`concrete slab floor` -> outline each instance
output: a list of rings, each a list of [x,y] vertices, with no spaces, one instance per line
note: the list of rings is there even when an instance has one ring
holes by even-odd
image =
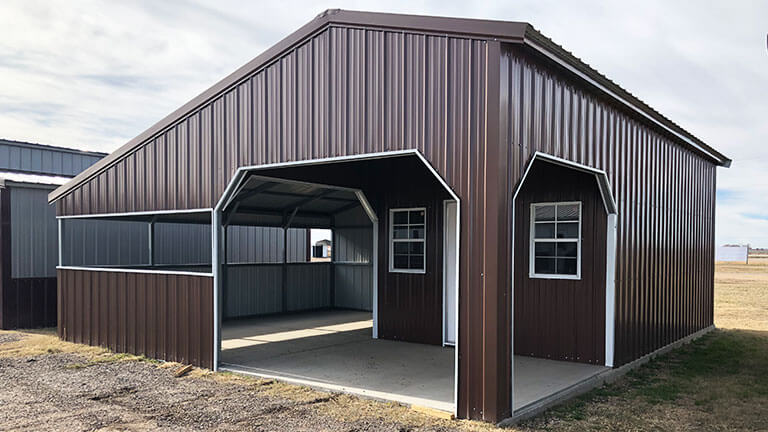
[[[332,310],[225,322],[222,329],[222,343],[221,362],[225,369],[237,372],[262,376],[314,387],[454,412],[454,348],[372,339],[372,315],[368,312]],[[515,356],[514,410],[518,410],[579,383],[607,369],[605,367],[520,356]]]
[[[454,348],[376,339],[372,339],[372,326],[371,313],[336,310],[234,321],[223,324],[221,361],[226,369],[337,391],[454,412]]]
[[[578,363],[552,360],[522,356],[514,356],[514,396],[513,407],[515,411],[528,405],[573,386],[598,374],[608,369],[607,367]]]

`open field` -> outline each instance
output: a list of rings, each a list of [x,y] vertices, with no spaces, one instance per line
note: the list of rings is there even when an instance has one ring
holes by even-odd
[[[278,382],[196,370],[184,377],[174,378],[174,371],[180,366],[60,341],[51,330],[20,332],[0,332],[0,430],[322,430],[337,431],[393,430],[494,430],[492,425],[468,421],[453,421],[437,419],[397,405],[365,400],[346,395],[333,395]],[[518,426],[521,430],[768,430],[768,258],[752,259],[749,265],[717,264],[715,324],[720,328],[695,342],[646,364],[612,385],[598,389]]]
[[[717,330],[690,344],[648,363],[614,384],[591,392],[520,426],[527,430],[577,431],[582,430],[747,430],[768,430],[768,258],[750,259],[750,265],[717,263],[715,279],[715,323]]]

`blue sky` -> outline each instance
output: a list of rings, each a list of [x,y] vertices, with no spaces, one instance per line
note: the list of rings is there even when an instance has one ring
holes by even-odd
[[[461,1],[403,1],[371,2],[353,1],[319,2],[291,1],[269,2],[213,1],[123,1],[119,2],[4,0],[0,7],[0,137],[104,151],[112,151],[327,8],[337,8],[526,21],[679,124],[733,159],[732,169],[718,169],[717,243],[745,243],[768,248],[768,71],[768,50],[766,45],[768,1],[726,1],[557,2],[544,0],[471,2]]]

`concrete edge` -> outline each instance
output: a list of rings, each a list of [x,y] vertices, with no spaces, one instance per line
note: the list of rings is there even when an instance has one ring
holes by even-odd
[[[410,408],[426,414],[430,413],[434,417],[448,416],[455,418],[455,405],[444,403],[436,403],[430,400],[390,393],[332,384],[308,379],[297,378],[275,373],[266,373],[259,369],[246,366],[226,363],[221,363],[219,369],[221,371],[267,379],[271,379],[290,384],[308,387],[314,390],[327,393],[348,394],[365,399],[388,403],[392,403]]]
[[[602,385],[613,383],[630,371],[646,363],[654,358],[667,353],[703,336],[716,328],[713,324],[678,340],[617,368],[606,370],[555,393],[518,409],[512,416],[499,422],[496,426],[503,427],[512,426],[523,420],[531,418],[553,407]]]

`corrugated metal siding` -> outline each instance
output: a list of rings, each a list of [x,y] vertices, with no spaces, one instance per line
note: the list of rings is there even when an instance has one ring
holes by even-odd
[[[545,162],[535,162],[529,173],[515,203],[515,229],[514,306],[515,310],[514,349],[516,354],[601,365],[605,365],[605,311],[606,239],[607,216],[594,175],[588,174]],[[530,216],[532,203],[575,201],[581,201],[581,279],[577,280],[529,278],[530,241]]]
[[[325,263],[314,263],[310,264],[289,264],[287,267],[287,301],[286,305],[288,311],[295,311],[319,309],[331,307],[330,294],[330,265]]]
[[[506,175],[506,157],[498,157],[498,109],[486,96],[498,94],[498,55],[489,55],[489,49],[498,52],[498,42],[385,30],[330,27],[320,31],[278,60],[259,70],[146,142],[142,147],[61,199],[58,209],[63,214],[97,213],[157,209],[176,209],[213,206],[232,175],[236,164],[258,164],[405,149],[418,149],[462,199],[461,267],[460,350],[459,414],[464,417],[499,419],[508,414],[508,371],[509,331],[502,325],[509,314],[509,299],[503,300],[506,277],[497,275],[498,262],[506,262],[506,245],[497,240],[507,236],[505,201],[499,201],[507,185],[497,177]],[[157,149],[169,142],[188,146],[189,158],[179,159]],[[155,180],[158,172],[165,172],[173,163],[185,177],[165,175],[165,181]],[[109,200],[104,186],[111,178],[115,199]],[[239,155],[237,161],[224,155]],[[491,221],[493,228],[486,230],[487,221]],[[157,193],[164,186],[166,193]]]
[[[10,191],[11,197],[11,248],[12,270],[11,274],[13,278],[36,278],[55,277],[58,260],[58,242],[57,223],[55,217],[55,207],[47,202],[48,189],[12,187]]]
[[[123,266],[140,265],[149,264],[148,234],[148,226],[146,222],[115,220],[65,219],[62,226],[62,264],[66,266],[96,266],[119,265]]]
[[[334,230],[335,239],[333,253],[335,262],[333,263],[334,291],[333,295],[335,307],[372,311],[373,278],[372,251],[372,228],[338,228]]]
[[[283,259],[283,246],[284,242],[283,229],[278,227],[227,226],[227,262],[232,263],[281,263]],[[307,240],[308,230],[288,228],[288,262],[305,262],[307,258]]]
[[[233,318],[257,315],[277,313],[282,311],[282,270],[281,265],[235,265],[226,267],[226,286],[224,290],[224,318]]]
[[[511,146],[509,163],[511,184],[516,184],[534,151],[540,151],[607,171],[618,206],[615,365],[621,365],[712,324],[713,312],[715,166],[622,110],[578,86],[550,68],[518,50],[503,51],[502,70],[508,71],[508,135]]]
[[[327,308],[331,307],[330,296],[330,263],[325,263],[287,264],[286,299],[285,309],[283,303],[283,281],[282,264],[261,264],[231,265],[226,267],[226,284],[224,298],[224,318],[232,318]]]
[[[127,352],[139,355],[211,368],[213,363],[213,277],[197,276],[67,270],[59,269],[58,274],[58,330],[60,338],[73,342],[106,347],[116,352]]]
[[[41,278],[14,278],[4,284],[2,292],[4,311],[0,328],[5,329],[33,328],[52,327],[56,325],[56,277]]]
[[[64,219],[63,224],[63,262],[65,266],[129,266],[149,264],[148,237],[149,223],[137,221],[97,219]],[[156,265],[211,265],[211,226],[203,224],[171,223],[156,223],[154,251]],[[228,260],[235,263],[248,262],[282,262],[283,238],[282,229],[265,227],[241,227],[229,226],[228,231]],[[306,262],[306,241],[307,231],[303,229],[289,229],[289,262]],[[56,233],[55,222],[53,218],[54,239]],[[54,247],[54,259],[57,252]]]
[[[0,140],[0,170],[21,171],[31,173],[64,176],[74,176],[101,159],[101,155],[82,153],[36,145],[31,145],[23,143],[16,143],[12,141]]]
[[[155,263],[159,265],[178,264],[212,264],[211,255],[212,251],[211,242],[211,226],[203,224],[171,223],[155,223],[154,249]]]

